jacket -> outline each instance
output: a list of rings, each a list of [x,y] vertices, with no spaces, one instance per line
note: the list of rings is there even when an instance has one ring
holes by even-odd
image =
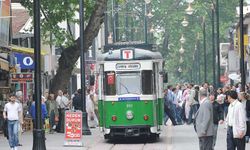
[[[36,117],[35,102],[33,102],[30,108],[30,113],[32,117],[33,120],[37,119],[36,118]],[[42,120],[44,120],[47,116],[47,111],[46,106],[43,102],[41,105]]]
[[[51,112],[54,111],[55,116],[58,116],[59,114],[58,109],[58,105],[56,101],[54,100],[48,100],[44,103],[46,104],[47,115],[50,117]]]
[[[198,137],[200,137],[213,136],[214,132],[213,115],[213,107],[209,100],[206,97],[204,101],[204,102],[200,104],[200,106],[196,114],[195,115],[195,122],[196,130]]]
[[[213,120],[214,124],[218,125],[218,123],[220,120],[224,120],[224,115],[223,106],[216,101],[214,101],[213,104]]]
[[[233,108],[233,113],[234,115],[232,129],[233,127],[233,134],[234,138],[239,138],[239,136],[240,132],[244,132],[242,133],[246,134],[246,129],[247,131],[246,124],[246,112],[244,108],[243,109],[243,104],[237,100],[236,101],[233,105],[234,105]],[[228,126],[229,119],[229,115],[227,115],[226,119],[226,123]],[[232,107],[232,103],[228,106],[231,107]]]

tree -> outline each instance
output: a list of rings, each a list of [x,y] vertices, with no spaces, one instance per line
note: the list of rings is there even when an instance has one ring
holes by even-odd
[[[195,44],[197,44],[197,34],[199,33],[200,37],[199,39],[201,56],[199,56],[201,61],[200,65],[201,67],[201,74],[202,80],[204,75],[203,68],[203,49],[202,45],[203,42],[201,21],[201,17],[204,16],[206,17],[206,25],[208,61],[208,81],[211,82],[212,80],[212,54],[211,39],[212,35],[211,30],[211,2],[216,0],[195,0],[192,4],[192,6],[195,10],[194,14],[191,16],[185,14],[185,9],[189,6],[184,0],[157,0],[151,2],[154,14],[153,21],[153,26],[157,28],[163,28],[164,32],[161,37],[157,39],[160,43],[160,49],[165,59],[165,68],[169,74],[170,82],[175,83],[182,81],[190,81],[191,71],[195,69],[193,63],[193,58],[195,51]],[[237,18],[235,16],[235,9],[238,5],[238,1],[232,1],[228,4],[228,0],[220,0],[220,39],[222,43],[228,41],[227,36],[227,32],[229,27],[235,22],[237,22]],[[183,33],[187,41],[182,45],[185,49],[185,53],[183,55],[184,63],[179,63],[180,55],[179,50],[181,46],[179,39]],[[189,22],[189,24],[187,27],[183,27],[181,23],[184,17],[184,15]],[[178,69],[180,65],[182,68],[182,72],[179,74]]]
[[[41,11],[43,16],[45,16],[41,19],[41,23],[42,33],[43,39],[47,39],[52,33],[55,37],[53,43],[60,46],[63,50],[59,59],[59,66],[53,79],[52,78],[52,83],[50,88],[50,92],[55,93],[60,89],[64,89],[67,87],[71,75],[75,65],[80,55],[80,40],[79,38],[75,40],[70,30],[66,31],[58,26],[58,23],[65,21],[67,21],[69,27],[71,23],[76,23],[80,21],[75,18],[75,12],[79,11],[79,0],[58,0],[54,1],[48,0],[41,0]],[[93,40],[97,35],[101,26],[104,21],[104,15],[107,5],[107,0],[85,0],[85,22],[87,25],[84,31],[84,49],[86,52],[91,45]],[[33,9],[32,4],[30,0],[24,0],[20,3],[28,9],[31,15],[33,15]]]

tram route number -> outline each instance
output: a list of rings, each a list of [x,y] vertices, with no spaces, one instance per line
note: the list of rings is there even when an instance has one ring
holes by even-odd
[[[133,108],[133,104],[127,104],[126,107],[129,108]]]

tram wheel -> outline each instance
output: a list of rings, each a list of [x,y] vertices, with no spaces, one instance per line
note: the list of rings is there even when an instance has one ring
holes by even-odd
[[[153,142],[157,141],[159,138],[159,134],[154,133],[150,135],[150,141]]]

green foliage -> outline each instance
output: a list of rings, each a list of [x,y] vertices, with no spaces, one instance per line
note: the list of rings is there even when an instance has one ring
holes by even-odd
[[[69,30],[64,29],[57,25],[65,21],[72,23],[78,23],[80,19],[76,19],[76,14],[74,13],[79,11],[79,0],[42,0],[41,3],[41,12],[42,16],[41,23],[41,33],[44,41],[51,42],[54,44],[60,46],[58,45],[63,45],[65,46],[73,44],[74,40],[75,40]],[[84,1],[85,13],[85,21],[87,22],[94,8],[95,1],[93,0],[86,0]],[[21,4],[28,9],[31,16],[33,16],[33,3],[29,0],[21,0]],[[51,33],[54,37],[52,41],[50,39]]]
[[[208,72],[208,78],[209,82],[212,82],[212,50],[211,9],[211,2],[214,0],[195,0],[192,4],[192,8],[196,9],[192,16],[185,14],[185,10],[189,5],[183,0],[152,0],[151,4],[154,16],[152,22],[156,28],[163,28],[165,32],[161,37],[157,36],[157,42],[162,43],[160,46],[161,51],[163,54],[166,61],[165,65],[165,69],[169,72],[169,81],[173,83],[179,82],[190,81],[191,79],[191,71],[197,71],[193,64],[193,59],[195,50],[195,46],[197,43],[197,34],[199,33],[200,37],[199,39],[200,43],[200,47],[199,47],[201,54],[199,57],[201,61],[200,65],[201,69],[201,80],[203,83],[204,75],[204,62],[202,24],[202,17],[205,17],[206,28],[206,32]],[[229,27],[235,22],[237,22],[237,18],[235,16],[236,8],[239,2],[235,0],[228,2],[228,0],[219,0],[220,26],[220,42],[228,42],[227,35]],[[184,63],[179,62],[181,56],[180,55],[179,50],[181,46],[180,40],[182,33],[187,41],[183,45],[185,52],[183,55]],[[185,16],[189,23],[188,27],[183,27],[181,23]],[[180,74],[178,71],[179,65],[182,69],[182,72]]]

